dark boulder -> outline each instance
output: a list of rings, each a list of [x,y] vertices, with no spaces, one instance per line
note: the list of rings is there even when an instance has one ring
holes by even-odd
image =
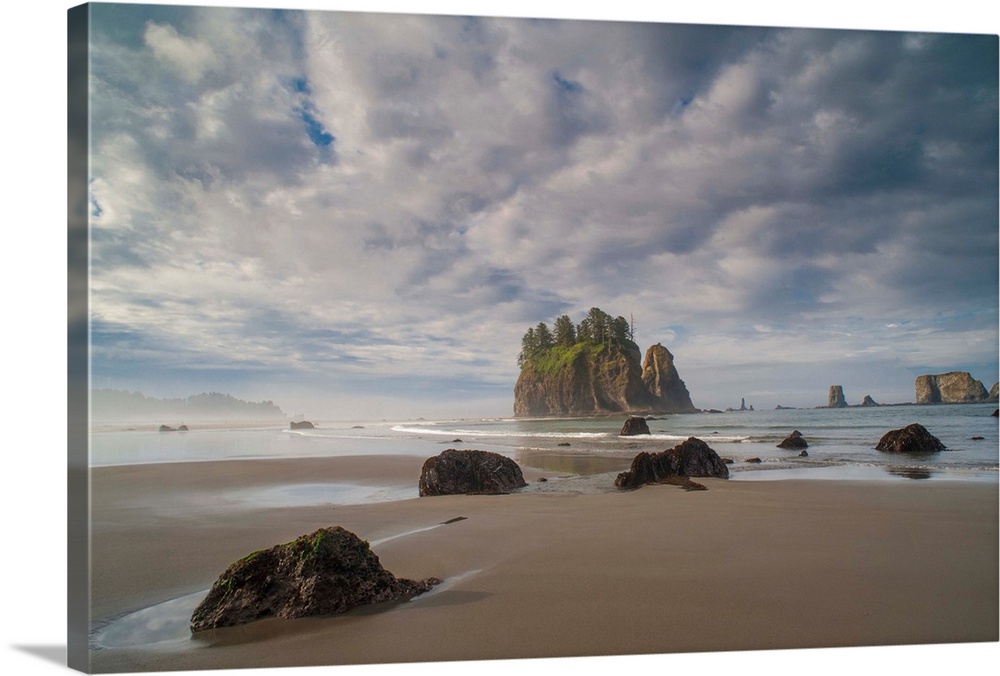
[[[409,598],[427,591],[441,581],[435,577],[419,581],[398,578],[383,568],[367,542],[340,526],[318,530],[288,543],[255,552],[230,565],[213,585],[208,594],[192,614],[190,628],[192,632],[247,623],[268,617],[291,619],[300,617],[341,613],[358,606]]]
[[[876,446],[876,450],[893,453],[932,453],[942,451],[946,448],[940,441],[919,424],[915,423],[901,429],[893,430],[884,434]]]
[[[647,422],[643,417],[637,416],[630,416],[625,422],[620,432],[620,436],[648,435],[651,434]]]
[[[520,467],[511,459],[497,453],[478,450],[464,450],[448,449],[440,454],[427,459],[422,467],[418,488],[420,496],[448,495],[453,494],[505,494],[526,485]]]
[[[785,449],[803,449],[809,447],[807,442],[798,430],[793,430],[791,434],[778,444],[777,447]]]
[[[758,457],[750,457],[745,460],[746,463],[757,464],[762,463],[762,459]]]
[[[313,429],[315,428],[314,424],[308,421],[302,420],[304,421],[292,421],[290,424],[290,429],[294,430],[299,429]]]
[[[164,424],[161,424],[158,429],[159,429],[159,432],[169,432],[176,431],[176,429],[168,426]]]
[[[805,450],[803,450],[799,453],[799,457],[808,457],[809,453]]]
[[[643,485],[653,483],[670,483],[673,477],[715,477],[728,479],[730,470],[714,450],[701,440],[691,437],[676,447],[657,453],[643,452],[634,457],[630,470],[619,474],[615,481],[615,486],[624,489],[638,488]]]

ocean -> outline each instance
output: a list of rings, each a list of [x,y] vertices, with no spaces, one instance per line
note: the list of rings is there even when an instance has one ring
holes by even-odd
[[[315,429],[291,430],[287,424],[262,425],[258,427],[192,424],[187,432],[158,432],[155,426],[101,426],[91,430],[90,466],[245,459],[401,454],[429,457],[448,447],[497,451],[529,466],[565,475],[591,475],[624,470],[638,452],[667,450],[689,437],[699,437],[725,458],[731,458],[731,480],[850,479],[996,480],[998,472],[998,419],[991,416],[997,404],[859,407],[840,409],[791,409],[664,415],[649,420],[650,436],[618,436],[626,416],[575,418],[492,418],[447,420],[313,421]],[[873,450],[883,433],[918,422],[944,443],[948,450],[925,456],[894,455]],[[776,447],[793,430],[799,430],[809,444],[806,456]],[[760,458],[761,463],[747,463],[749,458]]]

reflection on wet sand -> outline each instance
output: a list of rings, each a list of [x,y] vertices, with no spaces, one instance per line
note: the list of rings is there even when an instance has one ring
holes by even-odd
[[[565,474],[584,475],[591,475],[625,471],[630,467],[632,456],[615,456],[532,449],[518,449],[515,454],[515,460],[520,464],[546,471]]]
[[[931,478],[934,473],[932,471],[925,469],[896,467],[894,468],[888,468],[889,473],[894,475],[916,480],[927,479]]]

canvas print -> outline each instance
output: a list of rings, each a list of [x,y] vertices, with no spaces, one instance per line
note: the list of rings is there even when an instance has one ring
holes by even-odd
[[[251,8],[94,3],[69,10],[70,172],[70,666],[105,673],[986,642],[998,641],[998,40],[997,35]]]

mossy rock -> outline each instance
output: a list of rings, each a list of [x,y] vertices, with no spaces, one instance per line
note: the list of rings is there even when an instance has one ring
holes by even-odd
[[[349,531],[338,526],[318,530],[288,543],[256,551],[231,564],[216,581],[205,598],[192,614],[190,628],[192,632],[244,624],[268,617],[289,619],[310,616],[342,613],[359,606],[409,598],[428,590],[440,582],[436,577],[418,581],[398,578],[383,568],[368,543]]]

